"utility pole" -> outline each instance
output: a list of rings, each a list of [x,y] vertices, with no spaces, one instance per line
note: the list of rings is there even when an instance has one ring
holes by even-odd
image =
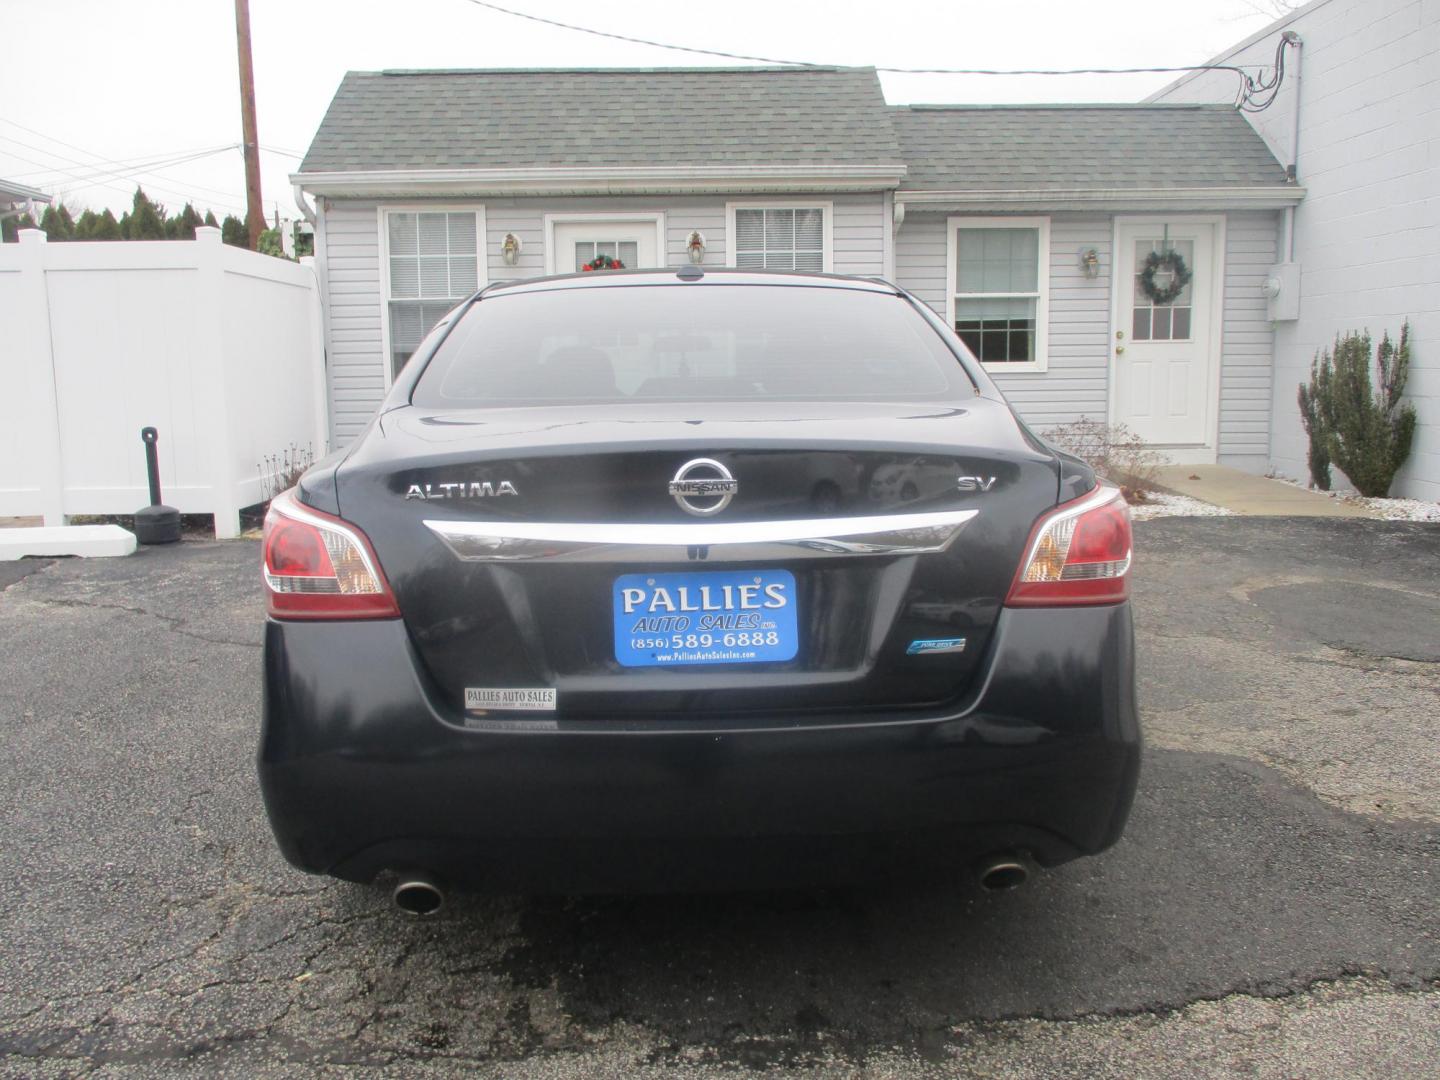
[[[246,218],[250,250],[257,250],[261,233],[265,227],[261,189],[259,155],[248,0],[235,0],[235,7],[242,118],[243,148],[246,179],[247,209]]]

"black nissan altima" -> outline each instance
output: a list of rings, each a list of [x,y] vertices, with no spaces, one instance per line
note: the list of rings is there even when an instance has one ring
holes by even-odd
[[[1104,850],[1121,836],[1136,783],[1140,747],[1128,589],[1131,523],[1120,493],[1028,431],[966,348],[925,305],[895,286],[868,278],[686,269],[613,271],[490,286],[448,315],[413,354],[362,438],[312,468],[269,508],[263,550],[267,605],[260,780],[279,847],[296,867],[362,882],[397,874],[396,902],[415,913],[438,908],[446,888],[625,890],[829,883],[932,862],[966,869],[991,889],[1017,884],[1029,870]]]

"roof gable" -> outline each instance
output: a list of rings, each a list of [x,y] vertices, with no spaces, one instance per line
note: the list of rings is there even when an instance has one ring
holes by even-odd
[[[810,165],[838,167],[850,164],[904,168],[877,77],[872,68],[728,68],[511,70],[352,72],[345,76],[301,166],[302,174],[441,169],[526,169]]]

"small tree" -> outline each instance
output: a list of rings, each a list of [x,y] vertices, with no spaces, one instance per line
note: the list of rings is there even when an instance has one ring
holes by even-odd
[[[74,238],[75,228],[75,223],[69,211],[62,202],[57,206],[53,205],[47,207],[41,217],[40,227],[46,234],[49,241],[66,241]]]
[[[137,186],[130,212],[122,216],[119,223],[123,238],[129,240],[166,240],[165,212],[163,207],[153,201]]]
[[[202,224],[203,220],[191,203],[187,202],[183,208],[180,214],[166,221],[166,228],[167,238],[173,239],[190,240],[195,239],[195,229]]]
[[[1327,396],[1330,379],[1330,368],[1328,364],[1322,367],[1319,354],[1312,361],[1310,385],[1300,384],[1298,396],[1303,425],[1308,438],[1307,465],[1312,485],[1322,491],[1330,491],[1331,485],[1328,434],[1324,426],[1324,417],[1321,402]]]
[[[1370,375],[1372,339],[1367,331],[1337,337],[1333,350],[1324,352],[1315,361],[1309,386],[1301,388],[1300,404],[1313,445],[1316,430],[1322,435],[1326,477],[1322,487],[1328,489],[1328,461],[1339,467],[1363,496],[1384,497],[1410,452],[1417,421],[1414,407],[1402,400],[1408,378],[1410,355],[1408,321],[1403,324],[1397,344],[1385,332],[1374,358],[1375,379]],[[1312,448],[1312,474],[1316,465]]]
[[[277,227],[261,231],[257,248],[259,253],[276,257],[289,258],[284,253],[281,232]]]
[[[249,248],[248,231],[244,222],[234,215],[227,215],[222,225],[222,239],[224,243],[243,248]]]

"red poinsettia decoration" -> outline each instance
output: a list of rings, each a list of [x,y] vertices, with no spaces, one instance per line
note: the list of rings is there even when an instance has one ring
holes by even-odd
[[[600,270],[624,269],[624,263],[606,254],[599,254],[590,262],[582,265],[582,271],[586,272]]]

